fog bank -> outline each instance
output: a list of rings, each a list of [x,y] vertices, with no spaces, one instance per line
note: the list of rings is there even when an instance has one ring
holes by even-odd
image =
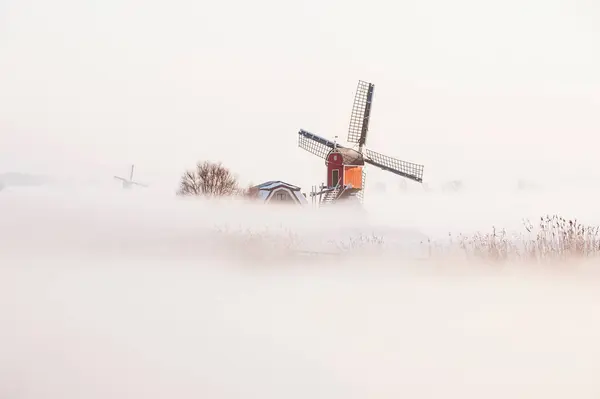
[[[402,257],[390,249],[355,256],[324,244],[330,239],[349,242],[348,230],[368,235],[375,230],[406,239],[397,242],[416,243],[434,220],[421,219],[422,226],[395,224],[393,205],[352,218],[349,212],[277,209],[231,202],[178,201],[172,198],[152,197],[140,192],[10,192],[0,195],[0,359],[0,397],[20,399],[47,397],[74,398],[236,398],[240,397],[287,398],[395,398],[405,396],[413,398],[597,397],[600,390],[596,377],[600,329],[598,276],[593,267],[553,268],[490,267]],[[318,254],[302,257],[264,256],[269,241],[288,240],[290,231]],[[424,215],[436,198],[430,198],[412,211]],[[455,229],[468,229],[468,213]],[[387,225],[381,222],[384,209],[391,216]],[[478,201],[464,194],[462,202]]]

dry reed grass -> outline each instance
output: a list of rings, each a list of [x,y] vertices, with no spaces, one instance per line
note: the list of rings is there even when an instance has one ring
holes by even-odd
[[[444,246],[433,242],[429,242],[429,257],[436,257],[452,255],[464,257],[468,259],[500,263],[525,261],[534,263],[559,262],[588,259],[600,255],[600,226],[588,226],[575,219],[571,220],[555,215],[545,215],[535,224],[527,220],[523,220],[525,232],[510,234],[504,229],[499,230],[494,227],[490,233],[478,233],[468,236],[461,234],[455,237],[450,236],[449,245]]]
[[[272,227],[260,229],[236,228],[221,226],[215,228],[213,237],[217,239],[216,243],[228,248],[228,253],[246,260],[262,261],[284,259],[289,261],[295,258],[304,259],[306,255],[321,256],[341,256],[369,252],[380,249],[384,242],[383,238],[375,235],[358,234],[343,238],[333,239],[318,239],[318,243],[313,240],[306,240],[306,237],[299,233],[283,227],[277,228]]]
[[[510,233],[505,229],[492,228],[490,233],[477,232],[471,235],[459,234],[455,236],[449,234],[448,241],[423,241],[425,258],[436,260],[461,260],[491,263],[557,263],[578,260],[586,260],[600,255],[600,226],[588,226],[575,219],[571,220],[555,215],[546,215],[538,220],[536,224],[523,219],[524,232]],[[363,254],[372,255],[396,252],[394,246],[385,242],[385,237],[363,234],[326,241],[320,249],[316,249],[299,234],[289,229],[266,229],[262,230],[219,228],[215,231],[229,251],[246,259],[263,260],[285,258],[289,260],[298,255],[321,255],[354,256]]]

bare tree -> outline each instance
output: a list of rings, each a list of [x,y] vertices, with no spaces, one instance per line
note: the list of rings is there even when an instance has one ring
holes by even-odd
[[[213,197],[230,196],[239,192],[238,182],[236,177],[231,172],[231,171],[220,163],[205,161],[197,164],[195,169],[186,171],[181,178],[180,187],[178,191],[178,195],[189,196],[209,196]]]

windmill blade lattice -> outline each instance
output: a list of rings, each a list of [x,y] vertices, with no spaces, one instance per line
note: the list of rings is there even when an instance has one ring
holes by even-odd
[[[364,155],[364,161],[370,164],[404,177],[418,182],[422,182],[423,172],[423,165],[408,162],[399,160],[373,151],[366,149]]]
[[[298,133],[299,135],[299,141],[298,143],[299,147],[307,151],[324,159],[326,158],[328,153],[334,148],[334,142],[331,141],[301,129]]]
[[[359,80],[352,109],[347,140],[350,143],[357,143],[360,145],[364,145],[366,141],[366,136],[367,134],[374,88],[373,84]]]

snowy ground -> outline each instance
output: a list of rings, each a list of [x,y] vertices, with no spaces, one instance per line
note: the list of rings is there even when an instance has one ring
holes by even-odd
[[[599,222],[592,190],[516,193],[471,192],[456,194],[413,193],[393,198],[372,198],[365,213],[270,210],[233,203],[220,204],[180,201],[143,192],[68,191],[35,189],[3,191],[0,197],[0,398],[74,398],[413,398],[598,398],[600,387],[596,377],[600,364],[600,276],[593,267],[556,270],[476,267],[419,260],[418,243],[426,236],[442,237],[451,231],[467,233],[496,226],[519,229],[521,218],[556,212],[592,223]],[[331,253],[358,231],[366,236],[376,234],[415,250],[405,257],[388,247],[372,257],[342,258],[328,254],[302,260],[260,256],[265,241],[292,240],[305,250]]]

